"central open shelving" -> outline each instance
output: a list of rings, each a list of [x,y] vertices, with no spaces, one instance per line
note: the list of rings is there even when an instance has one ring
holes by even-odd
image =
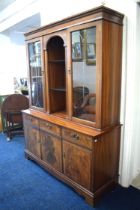
[[[49,83],[50,109],[50,113],[60,112],[62,111],[66,111],[66,82],[65,63],[65,54],[64,43],[61,37],[57,36],[53,37],[52,37],[47,44],[48,60],[48,65]]]

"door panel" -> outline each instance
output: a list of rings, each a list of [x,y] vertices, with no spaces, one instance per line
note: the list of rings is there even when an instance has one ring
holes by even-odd
[[[41,156],[40,144],[39,131],[37,129],[33,128],[32,127],[28,125],[28,127],[27,127],[25,132],[26,140],[26,145],[27,151],[28,149],[31,153],[40,158]]]
[[[61,144],[61,140],[58,138],[44,132],[41,132],[42,151],[42,160],[56,169],[60,171],[62,171],[62,157]]]
[[[89,150],[83,148],[74,144],[64,141],[63,142],[63,148],[64,166],[64,174],[87,189],[89,190],[90,189],[91,179],[90,173],[91,169],[91,158],[92,152]]]

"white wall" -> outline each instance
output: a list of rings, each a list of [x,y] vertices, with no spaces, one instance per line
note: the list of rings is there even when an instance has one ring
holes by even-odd
[[[26,50],[24,36],[23,34],[17,33],[16,31],[12,31],[14,32],[11,32],[9,36],[10,36],[10,40],[12,52],[12,60],[13,72],[13,76],[17,77],[18,78],[23,77],[27,77],[27,67]]]
[[[4,94],[2,95],[13,93],[13,85],[12,68],[12,64],[11,66],[12,59],[11,54],[12,56],[12,51],[10,47],[10,40],[9,38],[5,36],[0,34],[0,94]]]
[[[0,94],[9,94],[14,93],[14,77],[16,77],[19,82],[19,78],[23,77],[27,77],[27,68],[26,51],[25,47],[24,36],[22,35],[18,35],[14,33],[10,32],[9,35],[0,35],[0,46],[1,44],[0,51],[1,64],[0,73]]]
[[[136,71],[134,81],[135,81],[134,86],[135,90],[134,91],[134,127],[133,131],[134,141],[132,144],[133,146],[133,171],[132,169],[133,173],[132,176],[134,177],[138,174],[140,174],[140,128],[139,130],[140,122],[140,57],[139,59],[140,53],[140,6],[138,6],[137,9],[137,14],[136,31],[137,31],[136,38],[136,42],[137,46],[136,51]]]
[[[24,31],[27,30],[32,29],[29,27],[34,27],[35,22],[37,19],[36,25],[37,27],[39,23],[38,18],[38,13],[40,10],[40,8],[38,4],[39,0],[17,0],[12,4],[11,4],[0,13],[0,43],[1,67],[0,71],[1,75],[0,80],[0,93],[1,95],[7,93],[9,94],[14,92],[13,79],[15,76],[19,81],[19,78],[23,77],[27,77],[27,64],[26,55],[25,42]],[[8,85],[4,85],[2,84],[7,84],[8,82]]]

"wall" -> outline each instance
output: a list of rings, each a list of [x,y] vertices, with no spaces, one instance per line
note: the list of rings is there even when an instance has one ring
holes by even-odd
[[[0,94],[6,95],[7,94],[13,93],[13,84],[12,69],[12,52],[11,48],[9,48],[10,43],[10,39],[9,38],[5,36],[0,34],[0,67]],[[7,71],[4,70],[6,69]],[[8,57],[8,61],[7,59]]]
[[[0,94],[10,93],[14,93],[13,81],[15,76],[19,81],[20,76],[21,77],[27,77],[27,62],[26,55],[25,42],[24,33],[32,27],[34,28],[36,26],[40,25],[40,16],[37,12],[41,9],[38,5],[38,0],[17,0],[12,4],[11,4],[0,13],[0,40],[1,48],[0,46],[1,64],[1,77],[0,79],[1,83],[0,87],[4,87],[0,89]],[[2,85],[7,83],[8,80],[8,86],[6,85]]]
[[[24,36],[24,35],[19,33],[15,31],[11,32],[10,31],[9,37],[10,35],[10,40],[12,51],[12,61],[13,71],[13,75],[18,78],[23,77],[27,77],[27,67],[26,50]]]
[[[5,35],[0,34],[0,41],[1,45],[0,50],[1,66],[0,75],[1,73],[0,82],[0,94],[7,94],[14,93],[14,86],[13,88],[14,81],[14,77],[16,77],[19,82],[19,78],[23,77],[27,77],[27,68],[26,51],[24,39],[24,36],[22,35],[17,34],[13,32]]]
[[[134,140],[133,149],[132,147],[133,153],[133,161],[132,166],[133,164],[133,177],[134,177],[139,173],[140,175],[140,154],[139,150],[140,146],[140,131],[139,127],[140,123],[140,88],[140,81],[139,83],[140,75],[140,57],[139,59],[140,51],[140,5],[138,5],[137,10],[137,14],[136,31],[137,31],[136,38],[136,42],[137,46],[136,51],[136,71],[134,81],[135,81],[134,88],[135,86],[134,95],[134,123],[133,136],[135,136]]]

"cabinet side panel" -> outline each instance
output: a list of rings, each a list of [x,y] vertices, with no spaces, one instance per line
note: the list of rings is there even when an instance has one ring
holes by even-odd
[[[122,27],[119,25],[110,22],[104,21],[103,24],[103,61],[102,65],[103,69],[102,76],[102,128],[107,127],[111,125],[118,124],[120,119],[120,100],[121,80],[121,72],[122,42]]]
[[[95,172],[94,181],[94,191],[95,191],[113,181],[116,182],[118,177],[118,172],[119,158],[120,138],[120,127],[116,127],[116,128],[100,137],[100,138],[95,144],[93,156],[94,156],[94,168]]]

